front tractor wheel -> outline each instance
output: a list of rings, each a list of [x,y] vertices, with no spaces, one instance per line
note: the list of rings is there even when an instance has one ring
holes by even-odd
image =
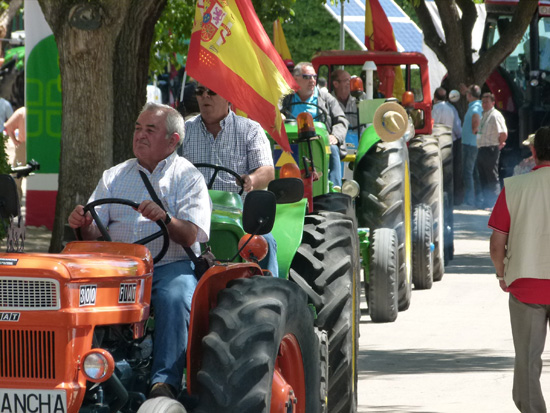
[[[371,238],[370,253],[369,278],[365,281],[369,312],[372,321],[377,323],[392,322],[397,318],[398,312],[398,283],[399,265],[398,242],[395,230],[387,228],[381,228],[374,231]]]
[[[413,231],[412,235],[413,253],[412,261],[413,263],[413,281],[415,288],[419,290],[432,288],[433,282],[433,269],[432,236],[433,230],[431,208],[425,204],[415,205],[413,216]]]
[[[211,310],[209,318],[209,332],[203,339],[203,362],[197,377],[199,388],[199,405],[194,412],[207,413],[217,412],[232,413],[287,413],[294,406],[297,413],[326,412],[326,395],[322,377],[323,365],[321,358],[323,352],[321,339],[314,329],[312,312],[307,304],[307,296],[296,285],[284,279],[268,277],[253,277],[233,280],[219,294],[217,307]]]

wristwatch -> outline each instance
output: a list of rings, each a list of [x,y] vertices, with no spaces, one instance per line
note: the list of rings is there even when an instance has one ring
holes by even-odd
[[[499,276],[497,272],[496,274],[496,278],[499,280],[504,280],[504,277],[503,276]]]
[[[171,217],[167,211],[165,211],[166,217],[164,221],[165,225],[167,225],[171,222],[172,218]]]

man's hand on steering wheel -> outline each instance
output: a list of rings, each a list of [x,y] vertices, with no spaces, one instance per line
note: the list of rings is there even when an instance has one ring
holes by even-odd
[[[242,174],[241,177],[243,181],[243,188],[245,192],[249,192],[253,190],[254,189],[251,176],[247,174]]]
[[[164,222],[166,221],[166,212],[157,204],[151,200],[143,200],[137,210],[144,217],[152,221],[156,221],[161,220]]]
[[[88,227],[94,221],[91,215],[88,211],[85,215],[83,205],[77,205],[70,215],[68,219],[69,226],[74,229]]]

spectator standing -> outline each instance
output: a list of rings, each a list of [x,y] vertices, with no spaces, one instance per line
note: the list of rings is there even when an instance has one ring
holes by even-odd
[[[451,103],[447,101],[447,91],[442,87],[438,87],[434,93],[432,115],[435,124],[443,124],[451,129],[453,144],[453,191],[454,204],[458,205],[462,203],[463,196],[461,183],[462,179],[461,154],[461,138],[462,128],[460,118],[457,110]],[[459,151],[456,150],[459,146]]]
[[[456,90],[451,90],[448,96],[448,98],[451,103],[450,105],[455,114],[455,122],[452,129],[453,141],[453,169],[454,191],[454,201],[455,205],[459,205],[463,203],[464,199],[463,170],[462,165],[463,165],[462,150],[462,122],[456,106],[453,104],[460,100],[460,93]]]
[[[536,132],[533,145],[531,149],[536,165],[532,172],[504,179],[504,187],[497,200],[488,223],[493,231],[490,240],[490,253],[501,289],[509,294],[509,311],[515,354],[514,374],[512,395],[516,406],[522,412],[547,412],[540,381],[543,363],[541,357],[544,349],[550,317],[550,277],[548,253],[547,249],[550,242],[550,210],[541,206],[550,204],[550,127],[543,127]]]
[[[15,147],[15,154],[12,165],[15,166],[26,164],[26,108],[23,106],[16,110],[4,124],[4,131],[11,139]],[[19,197],[22,200],[22,178],[17,178],[16,181]]]
[[[477,163],[484,202],[483,207],[488,208],[492,208],[497,198],[500,191],[499,174],[499,166],[500,152],[505,145],[507,137],[507,129],[504,117],[495,107],[495,98],[493,94],[489,92],[482,95],[482,101],[483,113],[480,124],[477,142],[478,148]]]
[[[471,85],[466,92],[466,97],[469,103],[467,111],[465,115],[462,130],[462,145],[463,165],[464,187],[464,204],[471,207],[476,207],[476,202],[474,182],[474,175],[478,150],[477,143],[477,135],[481,119],[482,111],[482,107],[480,98],[481,94],[481,88],[477,85]]]

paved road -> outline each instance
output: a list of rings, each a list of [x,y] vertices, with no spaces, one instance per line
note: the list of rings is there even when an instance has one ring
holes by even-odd
[[[359,412],[385,412],[462,413],[466,412],[487,413],[508,413],[517,412],[511,397],[514,354],[507,307],[508,295],[501,291],[494,276],[494,270],[488,253],[490,232],[487,228],[489,212],[457,210],[455,214],[455,258],[447,268],[442,281],[434,284],[431,290],[413,291],[411,306],[407,311],[400,313],[395,323],[374,324],[365,313],[361,318],[359,358]],[[544,368],[542,380],[543,388],[550,389],[550,353],[543,354]],[[550,390],[547,397],[550,401]]]

